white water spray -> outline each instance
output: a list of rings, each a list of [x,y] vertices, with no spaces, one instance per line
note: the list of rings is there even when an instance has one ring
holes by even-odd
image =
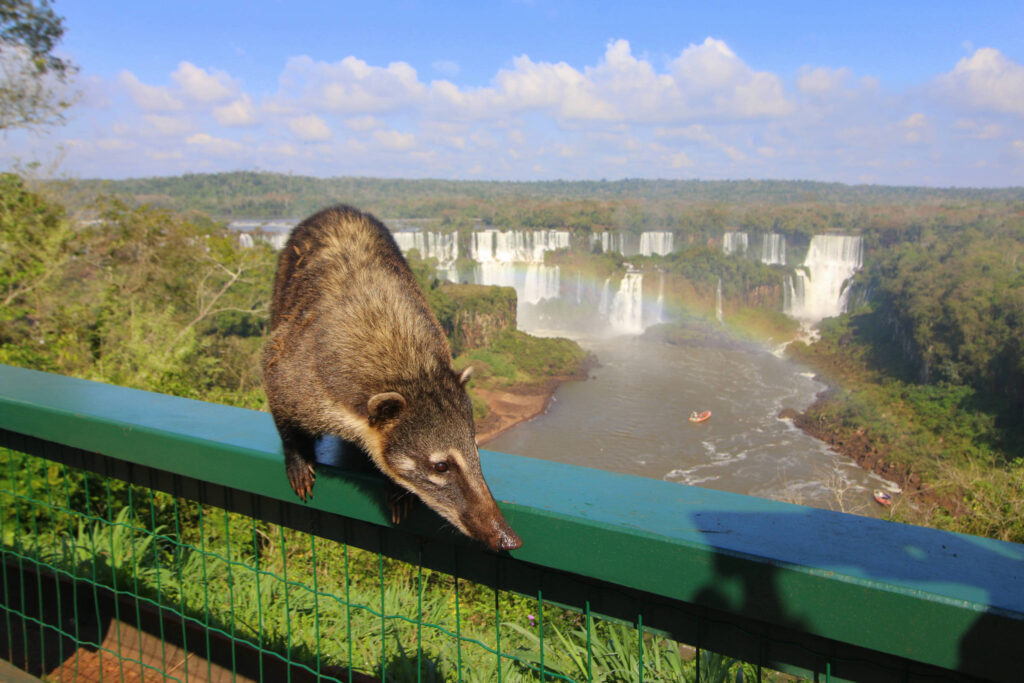
[[[803,266],[797,269],[795,278],[787,278],[786,285],[784,310],[787,315],[807,323],[816,323],[827,317],[838,316],[846,310],[849,293],[846,283],[862,266],[863,250],[861,237],[857,236],[831,235],[817,235],[812,237]]]
[[[747,233],[730,231],[723,234],[723,252],[728,255],[738,253],[745,253],[748,248],[748,237]]]
[[[619,289],[612,302],[609,318],[610,325],[615,332],[625,334],[641,334],[644,329],[643,323],[642,290],[643,275],[639,272],[627,272],[623,277]]]
[[[722,303],[722,281],[720,277],[717,282],[716,295],[716,318],[719,323],[724,323]]]
[[[785,265],[786,261],[786,245],[784,235],[773,233],[768,233],[763,235],[760,259],[761,262],[768,265]]]

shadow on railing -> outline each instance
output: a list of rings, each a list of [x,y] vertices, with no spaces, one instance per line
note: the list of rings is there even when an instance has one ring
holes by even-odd
[[[267,414],[0,366],[0,444],[8,449],[0,466],[3,579],[0,610],[0,655],[59,680],[86,680],[83,667],[125,667],[161,680],[340,680],[681,680],[772,679],[779,670],[814,679],[888,681],[990,679],[1019,681],[1024,659],[1024,555],[1023,546],[658,481],[489,452],[481,453],[486,477],[509,522],[524,540],[522,549],[498,555],[462,537],[422,505],[399,527],[388,523],[382,480],[362,459],[326,445],[313,502],[301,504],[288,486],[275,430]]]

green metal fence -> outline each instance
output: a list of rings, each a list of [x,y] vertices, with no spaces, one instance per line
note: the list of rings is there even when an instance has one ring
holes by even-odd
[[[313,503],[299,503],[284,476],[277,435],[267,414],[14,368],[0,367],[0,618],[0,657],[53,680],[473,681],[562,680],[774,680],[779,670],[816,680],[909,681],[913,680],[1024,679],[1024,546],[484,451],[481,458],[491,489],[525,545],[512,553],[495,554],[460,536],[422,505],[399,527],[388,523],[381,478],[339,444],[324,448]]]

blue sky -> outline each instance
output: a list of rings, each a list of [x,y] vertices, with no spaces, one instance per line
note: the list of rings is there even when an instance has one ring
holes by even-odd
[[[67,125],[41,133],[11,132],[0,140],[0,164],[39,162],[63,175],[112,178],[248,169],[308,174],[530,180],[560,178],[773,178],[909,185],[1024,186],[1024,3],[877,3],[491,2],[237,2],[56,0],[55,9],[66,18],[67,33],[60,50],[79,65],[79,99]]]

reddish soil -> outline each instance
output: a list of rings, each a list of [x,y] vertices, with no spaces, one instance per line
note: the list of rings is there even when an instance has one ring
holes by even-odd
[[[570,378],[552,378],[541,384],[510,387],[504,390],[494,389],[473,389],[474,394],[485,401],[488,407],[488,416],[476,423],[477,439],[478,443],[483,444],[511,427],[540,415],[545,411],[556,388],[563,381]]]

